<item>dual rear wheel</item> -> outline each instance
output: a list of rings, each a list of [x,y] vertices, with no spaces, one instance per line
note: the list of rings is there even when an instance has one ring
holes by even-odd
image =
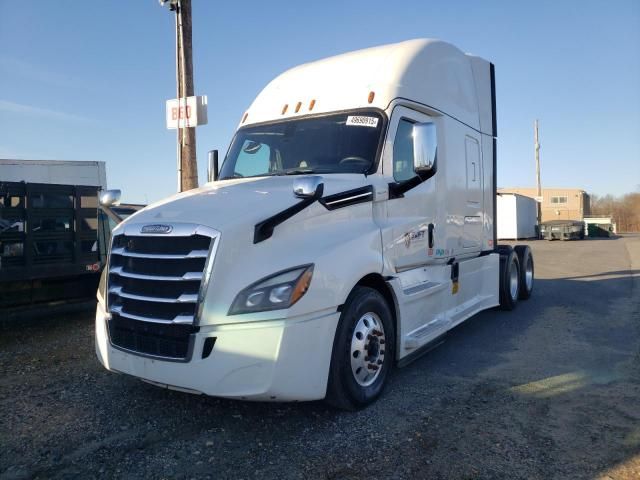
[[[529,299],[533,291],[534,281],[534,263],[531,251],[529,247],[525,245],[519,245],[512,248],[509,246],[501,245],[496,249],[500,255],[500,278],[499,293],[500,309],[509,311],[514,309],[518,301]]]

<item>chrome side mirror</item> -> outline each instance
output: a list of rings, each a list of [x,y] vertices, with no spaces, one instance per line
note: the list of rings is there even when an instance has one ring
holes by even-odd
[[[100,205],[107,207],[119,204],[121,195],[121,190],[115,189],[113,190],[106,190],[100,193],[99,200]]]
[[[429,174],[435,168],[437,153],[437,144],[436,125],[431,121],[426,123],[417,123],[413,125],[414,170],[417,175]]]
[[[304,177],[299,177],[294,179],[293,186],[293,192],[296,197],[305,199],[312,198],[321,198],[324,189],[323,178],[320,176],[306,176]]]

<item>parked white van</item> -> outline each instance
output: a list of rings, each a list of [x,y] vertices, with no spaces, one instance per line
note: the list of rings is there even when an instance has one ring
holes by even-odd
[[[495,80],[493,64],[442,41],[420,39],[353,52],[299,66],[284,73],[267,85],[244,114],[214,182],[146,207],[114,229],[108,269],[101,283],[96,319],[96,354],[106,368],[174,389],[229,398],[282,401],[326,399],[335,406],[351,409],[367,405],[379,396],[393,366],[405,364],[430,348],[446,332],[477,312],[497,306],[510,310],[533,289],[533,260],[528,247],[497,247],[495,226],[496,170]]]

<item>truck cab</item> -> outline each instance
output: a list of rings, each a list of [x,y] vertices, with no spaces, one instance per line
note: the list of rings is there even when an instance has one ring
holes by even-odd
[[[326,400],[347,410],[364,406],[379,397],[392,366],[409,363],[453,327],[481,310],[498,306],[511,310],[519,298],[527,298],[533,286],[533,260],[528,249],[497,248],[495,227],[496,155],[495,81],[493,64],[439,40],[420,39],[358,51],[302,65],[280,75],[266,86],[243,115],[215,181],[149,206],[114,229],[108,268],[101,282],[96,320],[96,355],[107,369],[134,375],[157,385],[216,396],[256,400]]]

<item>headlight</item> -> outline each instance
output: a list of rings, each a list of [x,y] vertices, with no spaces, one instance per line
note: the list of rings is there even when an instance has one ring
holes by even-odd
[[[313,273],[313,265],[305,265],[269,276],[246,288],[237,295],[229,311],[229,315],[272,310],[286,309],[296,303],[308,290]]]

